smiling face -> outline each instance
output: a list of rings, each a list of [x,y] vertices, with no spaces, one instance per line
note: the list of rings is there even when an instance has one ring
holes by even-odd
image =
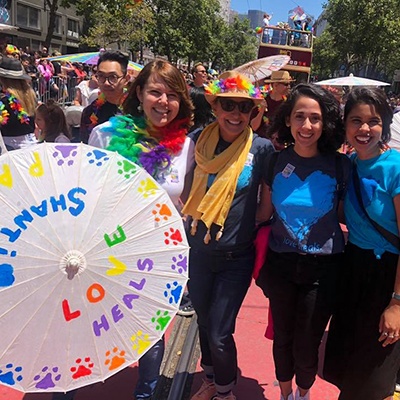
[[[347,116],[345,121],[346,137],[351,146],[356,150],[357,154],[360,159],[368,159],[379,155],[381,150],[380,143],[382,136],[382,120],[380,116],[376,111],[375,107],[371,104],[359,103],[354,106]]]
[[[303,157],[312,157],[318,154],[318,141],[322,134],[323,126],[323,118],[321,108],[317,101],[309,97],[301,96],[295,103],[289,118],[287,119],[286,124],[289,127],[295,142],[294,147],[296,153]]]
[[[225,97],[221,100],[217,99],[213,106],[213,110],[216,116],[219,126],[220,134],[223,139],[228,142],[233,142],[245,129],[249,125],[251,112],[252,108],[255,106],[253,101],[245,98],[231,97]],[[237,104],[231,111],[227,111],[224,109],[231,109],[232,107],[225,108],[221,105],[221,101],[227,102],[229,104],[232,102]],[[244,112],[239,111],[238,103],[249,103],[250,107],[244,106]],[[243,106],[239,107],[243,110]]]
[[[179,112],[180,102],[180,98],[177,92],[173,91],[159,76],[153,74],[143,88],[137,87],[137,96],[142,104],[144,114],[152,125],[158,128],[164,127],[173,121],[177,116]]]

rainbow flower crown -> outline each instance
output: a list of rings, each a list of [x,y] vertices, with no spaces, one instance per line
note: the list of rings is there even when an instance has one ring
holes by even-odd
[[[210,95],[217,96],[218,94],[232,92],[232,93],[243,92],[247,94],[252,98],[257,99],[262,99],[262,95],[260,89],[252,84],[249,80],[245,79],[240,75],[235,76],[226,78],[227,79],[219,79],[212,81],[209,85],[205,87],[205,93]]]

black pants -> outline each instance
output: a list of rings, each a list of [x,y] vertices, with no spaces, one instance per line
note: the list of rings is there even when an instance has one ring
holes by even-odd
[[[266,288],[270,301],[274,324],[274,334],[273,353],[276,371],[276,376],[279,381],[291,381],[295,375],[297,385],[304,389],[309,389],[314,383],[318,365],[318,349],[323,335],[332,312],[336,291],[337,273],[338,265],[342,258],[342,254],[322,256],[302,255],[295,253],[277,253],[269,249],[266,264],[261,271],[265,276]]]
[[[385,252],[378,261],[372,250],[364,250],[350,243],[346,247],[345,260],[341,274],[340,285],[340,298],[331,322],[327,342],[324,369],[324,378],[339,387],[341,391],[339,400],[381,400],[393,394],[397,375],[400,367],[400,342],[384,347],[378,341],[379,335],[379,323],[381,315],[390,302],[396,274],[398,255]]]

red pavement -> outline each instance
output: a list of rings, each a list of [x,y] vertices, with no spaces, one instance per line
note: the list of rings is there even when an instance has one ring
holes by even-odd
[[[264,338],[264,334],[267,321],[268,300],[264,296],[261,290],[253,282],[250,288],[243,304],[237,320],[235,338],[238,349],[238,361],[240,372],[237,385],[234,392],[238,400],[279,400],[279,389],[274,372],[274,365],[272,355],[272,341]],[[332,385],[324,381],[318,377],[316,382],[311,390],[311,400],[336,400],[338,397],[338,390]],[[200,387],[202,375],[199,363],[192,388],[193,393]]]
[[[264,338],[267,316],[268,302],[258,287],[252,283],[238,317],[235,337],[237,344],[240,373],[235,392],[238,400],[279,400],[279,390],[274,374],[274,368],[272,356],[272,342]],[[131,368],[127,368],[108,380],[104,384],[100,383],[92,386],[80,389],[74,399],[79,400],[132,400],[132,394],[137,377],[137,369],[135,365]],[[336,400],[339,394],[335,387],[318,378],[311,391],[312,400]],[[43,393],[37,394],[24,394],[5,386],[0,385],[0,399],[15,400],[51,400],[51,395]],[[201,384],[202,373],[198,364],[192,388],[194,393]]]

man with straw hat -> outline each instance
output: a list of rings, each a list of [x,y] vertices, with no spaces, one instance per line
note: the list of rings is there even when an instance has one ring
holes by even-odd
[[[290,75],[288,71],[280,70],[278,71],[273,71],[269,79],[266,79],[264,82],[271,85],[271,89],[265,97],[266,103],[266,109],[264,112],[262,120],[258,127],[253,125],[253,129],[262,137],[268,137],[268,129],[271,124],[274,117],[280,104],[285,101],[289,92],[291,82],[295,81]]]

